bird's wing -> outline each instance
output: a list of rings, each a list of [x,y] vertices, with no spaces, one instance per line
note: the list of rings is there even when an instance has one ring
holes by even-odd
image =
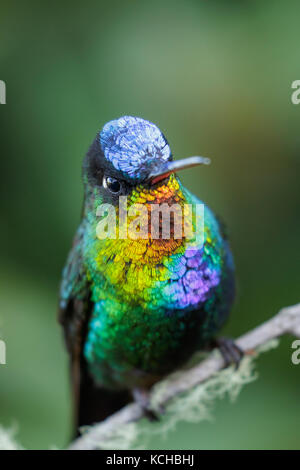
[[[72,389],[74,405],[74,415],[76,426],[79,420],[80,394],[80,390],[82,381],[82,350],[87,323],[89,318],[91,309],[90,300],[90,293],[83,261],[82,248],[83,236],[84,230],[83,226],[79,226],[77,231],[63,271],[62,279],[60,289],[59,314],[59,321],[63,326],[66,345],[70,358]]]
[[[59,321],[63,326],[66,345],[70,356],[71,379],[72,387],[74,411],[74,423],[77,434],[80,426],[91,424],[102,420],[119,409],[131,400],[127,392],[111,392],[95,385],[94,381],[88,372],[87,364],[83,356],[83,346],[86,338],[88,322],[93,308],[93,304],[90,298],[90,288],[83,260],[82,246],[83,242],[84,227],[82,224],[77,231],[63,271],[63,275],[60,290],[59,315]]]

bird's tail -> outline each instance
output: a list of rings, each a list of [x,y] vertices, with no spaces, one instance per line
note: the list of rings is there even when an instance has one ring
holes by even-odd
[[[132,397],[128,391],[113,391],[101,388],[95,385],[94,382],[87,372],[86,370],[81,378],[79,398],[76,406],[74,419],[75,431],[77,437],[80,433],[80,428],[98,423],[117,411],[123,407],[131,401],[132,401]]]

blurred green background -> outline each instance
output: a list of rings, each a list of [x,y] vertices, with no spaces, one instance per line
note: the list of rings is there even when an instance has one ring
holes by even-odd
[[[299,235],[300,107],[291,104],[291,82],[300,78],[299,59],[299,1],[270,0],[218,1],[183,0],[179,1],[88,1],[81,3],[0,0],[0,79],[7,83],[7,105],[0,105],[1,201],[0,331],[7,344],[7,366],[0,366],[0,424],[17,427],[19,441],[27,448],[45,448],[65,445],[70,435],[70,403],[67,362],[59,327],[56,322],[57,292],[62,268],[79,218],[82,200],[81,161],[97,130],[107,121],[125,114],[137,115],[154,122],[165,132],[176,158],[199,154],[213,158],[211,167],[182,173],[183,182],[222,216],[228,225],[237,268],[238,288],[237,300],[225,333],[237,336],[272,316],[280,307],[299,302]],[[225,399],[217,404],[212,423],[182,424],[162,442],[153,437],[149,448],[187,449],[192,448],[300,448],[299,424],[300,412],[299,398],[300,366],[291,365],[291,338],[285,338],[278,349],[267,354],[258,361],[259,380],[245,388],[233,406]]]

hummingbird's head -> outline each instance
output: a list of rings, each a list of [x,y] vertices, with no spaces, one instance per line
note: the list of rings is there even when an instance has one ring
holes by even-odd
[[[147,191],[160,186],[161,182],[165,182],[171,174],[185,168],[201,164],[208,164],[210,160],[202,157],[191,157],[183,160],[173,161],[171,150],[167,140],[157,126],[150,122],[137,117],[125,116],[108,122],[98,134],[88,152],[83,165],[83,175],[89,187],[99,192],[102,200],[117,205],[119,196],[129,196],[136,187],[143,187]]]
[[[179,228],[183,234],[183,218],[178,217],[175,224],[175,215],[170,214],[170,219],[166,217],[167,230],[164,232],[164,219],[159,215],[154,224],[152,212],[163,207],[168,210],[179,209],[182,215],[191,196],[182,186],[176,176],[178,170],[192,166],[209,163],[209,160],[202,157],[192,157],[174,162],[168,142],[162,132],[152,123],[137,117],[125,116],[115,120],[108,122],[97,135],[84,160],[83,167],[83,178],[85,186],[85,199],[84,214],[90,222],[89,226],[97,246],[95,250],[101,269],[112,260],[121,259],[150,266],[160,264],[165,256],[169,256],[184,245],[184,236],[178,236]],[[99,224],[106,223],[107,219],[100,219],[101,209],[115,208],[116,238],[113,225],[113,235],[103,239],[99,236]],[[138,238],[133,238],[130,227],[136,227],[137,222],[135,209],[140,210],[142,205],[144,212],[140,221],[145,232],[138,228]],[[120,204],[124,199],[128,218],[124,221]],[[124,239],[122,234],[124,227],[126,235]]]

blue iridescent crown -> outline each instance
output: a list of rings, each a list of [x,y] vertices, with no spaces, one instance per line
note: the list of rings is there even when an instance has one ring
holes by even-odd
[[[100,144],[105,157],[118,170],[124,173],[132,179],[142,179],[147,176],[150,167],[160,162],[164,162],[172,159],[170,148],[166,139],[157,126],[150,122],[137,117],[128,116],[124,116],[116,120],[113,120],[105,124],[99,136],[100,140]]]

